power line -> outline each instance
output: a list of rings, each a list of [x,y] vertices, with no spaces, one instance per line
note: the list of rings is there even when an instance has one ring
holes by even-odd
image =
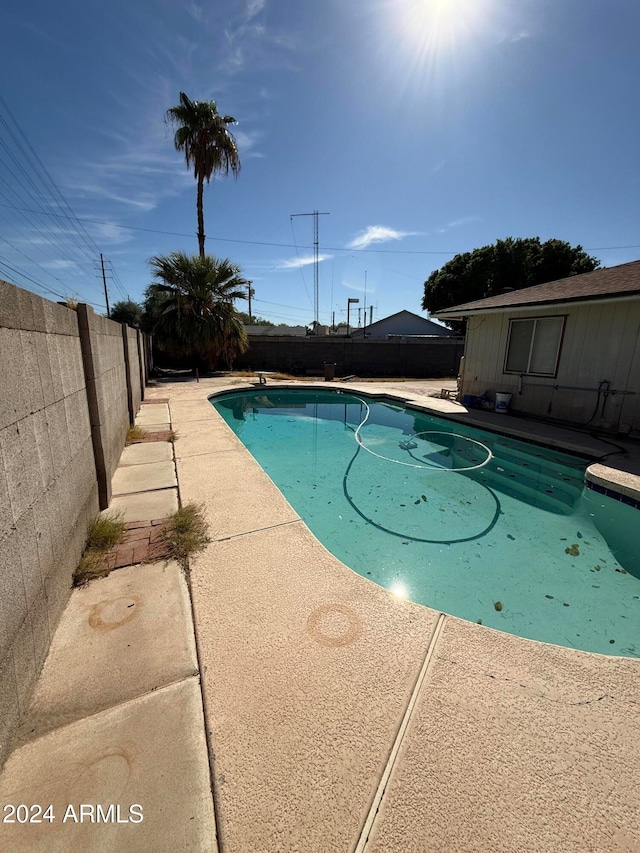
[[[41,219],[41,214],[37,211],[31,211],[43,228],[29,220],[22,210],[11,205],[4,205],[0,204],[0,206],[12,209],[31,231],[35,231],[40,238],[41,242],[52,246],[56,245],[56,252],[69,262],[74,267],[87,266],[87,262],[83,258],[79,261],[79,255],[73,257],[63,244],[61,244],[50,230],[50,225],[46,221]],[[0,179],[9,191],[20,198],[13,187],[10,186],[2,174],[0,174]],[[0,194],[3,198],[8,199],[7,194],[0,188]],[[31,245],[38,245],[38,242],[31,240]],[[50,259],[50,254],[47,254],[47,259]]]
[[[11,137],[17,144],[19,149],[37,176],[48,189],[54,199],[58,200],[71,218],[79,224],[79,230],[89,248],[90,254],[99,252],[98,247],[88,233],[80,223],[64,196],[48,171],[14,116],[4,98],[0,94],[0,102],[9,116],[19,136],[27,146],[26,150],[21,144],[3,117],[0,114],[0,121],[7,129]],[[41,196],[39,189],[36,185],[36,189]],[[46,198],[45,203],[50,206]]]
[[[15,251],[48,275],[58,282],[64,287],[66,286],[64,282],[57,276],[56,276],[16,246],[6,238],[0,235],[0,240],[8,244]]]
[[[85,227],[80,222],[14,116],[4,98],[0,94],[0,195],[10,204],[1,206],[10,208],[14,212],[10,224],[12,233],[2,237],[3,242],[32,265],[48,275],[68,290],[73,289],[81,299],[94,305],[69,279],[82,277],[83,287],[86,282],[86,275],[82,270],[91,270],[94,256],[100,252]],[[5,259],[4,266],[35,286],[63,299],[67,298],[55,289],[47,286],[18,266]],[[47,261],[65,268],[65,281],[44,266]],[[46,259],[40,262],[31,255],[34,250]],[[25,252],[19,246],[20,242],[29,244]]]
[[[295,237],[295,233],[293,225],[293,217],[290,217],[291,228],[293,240],[299,267],[304,287],[310,302],[313,304],[305,279],[304,272],[299,253]]]
[[[17,275],[29,281],[33,285],[48,293],[58,297],[60,299],[65,301],[68,299],[68,295],[61,294],[45,285],[18,268],[17,268],[8,262],[4,258],[0,257],[0,266],[10,270],[12,274]],[[98,309],[102,310],[102,306],[92,302],[86,303]]]
[[[24,180],[12,170],[10,166],[0,156],[0,162],[18,185],[27,193],[36,204],[40,202],[50,209],[46,210],[31,211],[34,213],[44,213],[53,217],[65,234],[66,234],[77,251],[84,255],[85,251],[74,233],[53,208],[21,164],[10,150],[4,141],[0,137],[0,146],[8,153],[10,158],[15,164],[19,172],[24,176]],[[20,197],[14,188],[7,184],[15,196]],[[0,114],[0,124],[4,122]],[[31,188],[35,191],[35,195]]]
[[[325,246],[326,251],[369,253],[423,255],[453,255],[460,254],[469,250],[408,250],[357,248]],[[98,220],[82,217],[72,217],[79,222],[102,225],[133,231],[183,237],[193,237],[193,233],[179,232],[125,225],[103,220]],[[313,245],[277,243],[273,242],[216,237],[211,237],[207,238],[214,241],[279,248],[296,249],[312,249]],[[631,245],[583,247],[584,251],[608,251],[640,248],[640,244],[629,244]],[[36,211],[26,208],[17,208],[12,205],[4,205],[0,203],[0,207],[9,207],[14,210],[19,210],[30,213],[40,213],[44,215],[51,215],[44,211]],[[58,214],[61,218],[64,214]]]
[[[297,306],[292,306],[287,304],[272,302],[267,300],[259,299],[254,297],[253,301],[267,304],[271,305],[275,305],[279,307],[284,307],[293,310],[297,310],[308,314],[307,309],[298,308]]]

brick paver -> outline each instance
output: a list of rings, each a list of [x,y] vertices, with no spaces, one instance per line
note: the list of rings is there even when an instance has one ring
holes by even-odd
[[[148,432],[143,437],[130,440],[127,441],[127,446],[133,444],[140,443],[170,441],[172,430],[163,430],[161,431],[154,431]]]
[[[124,540],[106,555],[106,566],[111,570],[139,563],[163,559],[168,556],[168,545],[162,539],[162,533],[166,526],[166,519],[158,519],[150,521],[137,521],[129,522],[125,525],[126,531]]]

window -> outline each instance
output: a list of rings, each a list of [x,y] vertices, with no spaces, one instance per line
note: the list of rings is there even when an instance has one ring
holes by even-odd
[[[510,320],[509,339],[507,349],[505,372],[551,376],[556,374],[560,346],[565,320],[564,316],[516,320]]]

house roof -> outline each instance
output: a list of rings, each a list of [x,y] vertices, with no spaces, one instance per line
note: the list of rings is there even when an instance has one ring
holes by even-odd
[[[574,301],[586,301],[640,295],[640,260],[612,267],[600,269],[586,273],[466,303],[435,312],[433,316],[439,318],[450,318],[500,309],[562,303]]]
[[[257,325],[244,324],[244,328],[248,336],[292,336],[303,337],[307,335],[307,330],[305,326],[289,326],[282,324],[277,326]]]
[[[416,319],[424,326],[425,330],[431,327],[437,328],[440,333],[446,335],[452,335],[451,330],[444,327],[423,316],[417,314],[406,309],[405,309],[378,320],[373,323],[366,326],[367,332],[381,325],[388,325],[388,321],[398,318],[404,317],[408,317]],[[362,334],[363,330],[360,326],[352,331],[352,335],[358,333]]]

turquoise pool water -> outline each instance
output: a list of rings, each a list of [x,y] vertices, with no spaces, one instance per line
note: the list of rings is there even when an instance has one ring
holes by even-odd
[[[319,539],[338,558],[361,575],[415,602],[517,635],[584,650],[633,657],[640,656],[640,564],[632,534],[638,529],[639,511],[583,486],[587,460],[354,394],[312,389],[258,390],[212,398],[212,403]]]

